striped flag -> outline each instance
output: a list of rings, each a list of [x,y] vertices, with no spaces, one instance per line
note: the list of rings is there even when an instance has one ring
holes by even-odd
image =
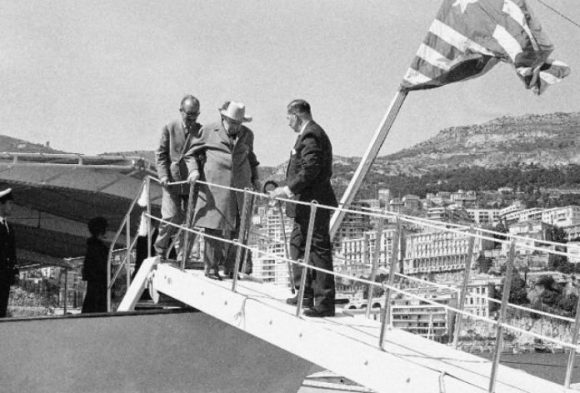
[[[518,75],[528,89],[539,95],[550,85],[558,82],[570,73],[570,69],[566,64],[547,58],[553,50],[553,45],[543,31],[538,21],[533,16],[525,0],[444,0],[442,5],[402,82],[402,87],[411,90],[428,89],[480,76],[489,70],[500,61],[513,64]]]

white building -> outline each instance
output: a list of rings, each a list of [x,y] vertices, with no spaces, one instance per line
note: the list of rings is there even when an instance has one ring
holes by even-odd
[[[468,208],[466,210],[471,220],[477,224],[482,225],[496,225],[499,221],[500,213],[500,209],[488,209]]]
[[[567,206],[565,207],[561,207],[544,210],[542,213],[541,220],[546,223],[552,225],[559,227],[567,227],[580,224],[580,206]]]

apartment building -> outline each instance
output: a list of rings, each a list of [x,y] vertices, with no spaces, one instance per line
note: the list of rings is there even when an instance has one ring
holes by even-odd
[[[488,209],[468,208],[466,210],[471,220],[475,223],[479,225],[490,225],[494,226],[499,222],[500,216],[500,209]]]
[[[434,272],[445,272],[461,270],[465,269],[465,265],[467,260],[469,251],[468,249],[469,237],[467,233],[447,232],[438,231],[434,232],[407,235],[405,239],[406,246],[404,256],[403,270],[405,274],[424,274]],[[474,255],[477,256],[483,248],[481,239],[475,238],[474,243]],[[474,257],[472,263],[477,259]]]
[[[392,318],[392,323],[395,328],[399,328],[437,341],[444,341],[445,337],[451,337],[454,324],[453,313],[446,309],[445,306],[457,307],[457,293],[454,291],[430,291],[426,293],[424,289],[419,289],[417,294],[422,295],[426,298],[440,304],[436,305],[415,298],[405,297],[395,299],[391,302]]]

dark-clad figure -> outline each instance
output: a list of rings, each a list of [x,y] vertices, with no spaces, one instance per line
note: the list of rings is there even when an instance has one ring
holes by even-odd
[[[16,255],[15,236],[14,231],[7,221],[7,218],[11,215],[13,197],[12,190],[10,188],[0,191],[0,318],[6,317],[10,291],[10,286],[16,283],[19,272],[16,266]]]
[[[162,193],[161,214],[163,220],[181,226],[185,221],[185,215],[189,191],[189,184],[168,186],[168,183],[183,181],[187,180],[191,170],[198,167],[192,163],[201,157],[187,154],[195,140],[199,137],[201,126],[197,121],[200,111],[200,104],[197,98],[191,95],[187,95],[182,99],[180,107],[181,119],[168,124],[163,128],[159,146],[156,151],[156,163],[158,175],[163,189]],[[174,226],[161,221],[157,238],[154,245],[156,252],[161,258],[165,258],[172,239],[179,229]],[[177,258],[181,261],[181,239],[176,239],[175,244],[178,253]]]
[[[201,179],[213,184],[241,189],[248,188],[260,189],[258,173],[258,167],[259,163],[254,152],[254,133],[242,123],[251,121],[250,117],[245,117],[245,104],[227,101],[220,110],[221,121],[202,127],[200,139],[196,142],[192,153],[205,152],[205,162],[203,166]],[[200,185],[193,225],[205,229],[205,234],[226,239],[232,239],[240,225],[240,217],[243,205],[243,193],[215,186]],[[234,263],[230,249],[224,242],[205,237],[204,257],[206,268],[206,276],[212,279],[221,279],[219,272],[219,265],[224,263],[224,270],[227,275],[233,275]],[[194,171],[189,175],[192,182],[200,176]]]
[[[330,181],[332,174],[332,145],[325,131],[313,120],[309,103],[303,100],[294,100],[287,106],[287,116],[290,127],[299,134],[291,153],[286,175],[287,185],[276,189],[269,194],[273,197],[293,198],[298,201],[306,202],[317,201],[320,205],[338,206]],[[308,269],[304,292],[304,306],[309,308],[303,313],[307,316],[316,317],[335,316],[335,284],[334,275]],[[332,251],[329,233],[329,226],[332,210],[317,208],[316,213],[309,264],[319,268],[333,271]],[[286,214],[295,220],[290,241],[290,257],[295,260],[304,258],[310,211],[309,206],[287,203]],[[293,265],[294,281],[297,289],[299,289],[302,271],[302,266]],[[287,300],[288,304],[297,305],[298,295]]]
[[[84,264],[82,271],[82,279],[87,281],[87,289],[82,308],[82,313],[86,313],[107,312],[107,272],[108,248],[102,240],[106,232],[107,226],[107,222],[105,218],[101,217],[95,217],[89,221],[88,228],[91,236],[87,241],[87,246]]]

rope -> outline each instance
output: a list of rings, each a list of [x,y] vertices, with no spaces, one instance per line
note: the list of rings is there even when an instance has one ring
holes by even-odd
[[[579,28],[580,28],[580,24],[562,13],[553,7],[547,4],[543,1],[541,0],[537,0],[539,3],[543,5],[550,10],[561,17],[562,18],[566,20],[573,25]]]
[[[345,279],[360,282],[364,284],[382,288],[384,290],[388,289],[395,292],[437,307],[463,315],[465,317],[485,322],[511,330],[552,342],[561,346],[578,350],[578,346],[571,343],[567,343],[553,338],[526,331],[522,329],[484,317],[480,316],[443,304],[384,283],[378,283],[369,280],[331,271],[314,266],[304,262],[297,261],[282,257],[259,250],[254,249],[255,252],[276,260],[280,260],[310,269]],[[206,234],[200,231],[189,228],[183,228],[183,230],[189,231],[203,237],[206,237],[250,250],[252,248],[242,243],[235,241]],[[148,214],[145,214],[150,218],[167,224],[176,227],[181,227],[178,225]]]
[[[491,233],[508,238],[504,240],[485,236],[475,233],[466,234],[464,231],[448,228],[439,221],[430,220],[412,216],[408,216],[398,213],[381,211],[381,213],[367,212],[319,204],[316,207],[336,211],[341,211],[346,213],[357,214],[375,218],[389,218],[389,216],[395,217],[405,222],[440,230],[465,236],[472,236],[484,240],[488,240],[504,244],[510,244],[512,238],[561,246],[566,246],[561,243],[556,243],[524,237],[520,237],[503,233],[477,228],[478,231]],[[235,187],[219,185],[199,180],[195,182],[205,185],[237,192],[246,192],[261,198],[272,199],[268,195],[250,190],[243,190]],[[573,256],[570,253],[553,250],[547,250],[543,248],[518,244],[518,248],[535,251],[546,252],[550,254],[565,256],[569,258]],[[306,206],[310,206],[311,203],[283,198],[276,198],[274,200]],[[169,185],[176,185],[187,184],[188,181],[171,182]],[[464,227],[465,230],[472,227]]]

